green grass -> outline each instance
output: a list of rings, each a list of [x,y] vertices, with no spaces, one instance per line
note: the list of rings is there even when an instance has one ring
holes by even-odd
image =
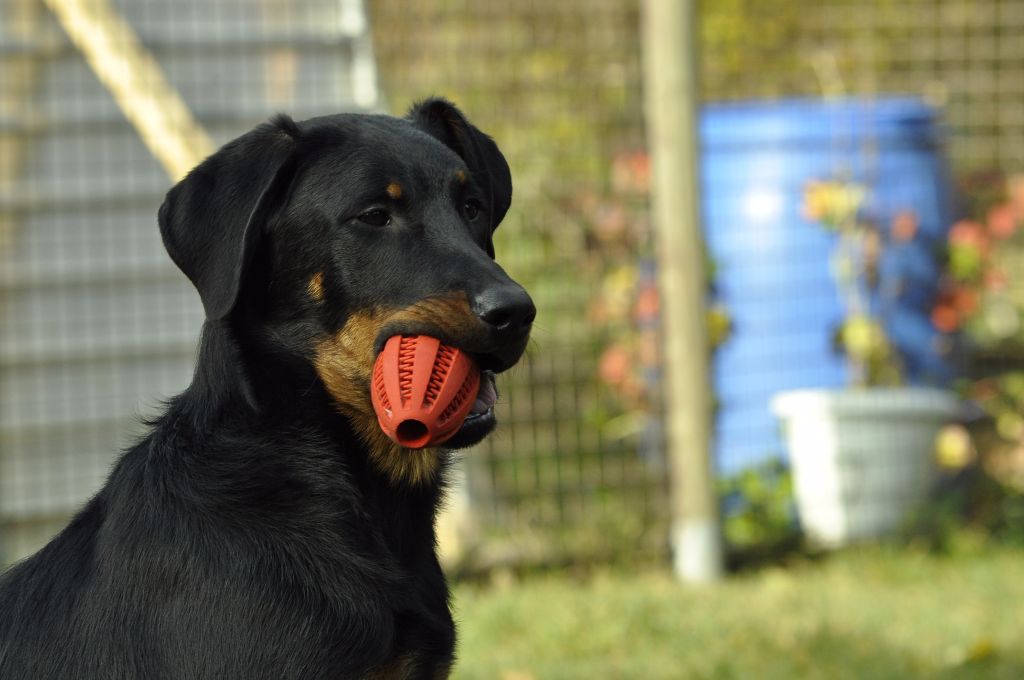
[[[817,563],[735,577],[718,586],[704,589],[682,588],[665,573],[607,573],[585,579],[554,575],[537,576],[502,586],[459,585],[454,596],[460,632],[459,659],[454,677],[463,679],[538,680],[630,678],[800,680],[939,678],[943,679],[1024,678],[1024,550],[977,548],[964,555],[941,557],[919,552],[877,548],[836,555]]]

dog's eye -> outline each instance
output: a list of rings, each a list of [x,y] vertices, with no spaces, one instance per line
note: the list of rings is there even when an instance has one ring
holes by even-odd
[[[465,202],[463,206],[463,213],[468,221],[474,221],[479,216],[482,206],[478,201],[471,199]]]
[[[389,213],[382,209],[372,209],[358,215],[358,219],[362,222],[368,225],[378,227],[388,226],[391,222],[391,217]]]

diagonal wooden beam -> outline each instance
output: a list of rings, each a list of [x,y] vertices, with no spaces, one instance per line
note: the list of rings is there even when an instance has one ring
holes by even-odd
[[[164,74],[156,60],[145,48],[131,26],[118,13],[108,0],[43,0],[104,86],[109,90],[118,106],[137,131],[142,140],[164,168],[172,180],[178,180],[213,151],[213,143]]]

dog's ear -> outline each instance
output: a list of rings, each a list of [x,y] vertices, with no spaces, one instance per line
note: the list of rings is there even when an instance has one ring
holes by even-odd
[[[228,315],[235,306],[249,264],[263,234],[266,223],[284,199],[295,170],[295,146],[300,132],[297,126],[288,116],[280,115],[270,122],[261,125],[227,144],[195,168],[169,191],[159,211],[159,224],[164,244],[172,259],[194,284],[200,296],[208,320],[218,320]]]
[[[454,104],[442,98],[432,98],[414,105],[407,116],[415,126],[431,135],[456,152],[466,163],[475,180],[480,184],[489,197],[490,224],[493,231],[503,219],[511,203],[512,191],[511,175],[507,161],[493,140],[470,123]]]

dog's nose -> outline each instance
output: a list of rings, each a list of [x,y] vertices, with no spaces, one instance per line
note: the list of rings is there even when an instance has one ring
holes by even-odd
[[[494,331],[503,336],[518,337],[528,331],[536,316],[536,308],[531,298],[522,287],[513,284],[492,287],[477,295],[473,301],[473,310],[480,319],[491,327]]]

